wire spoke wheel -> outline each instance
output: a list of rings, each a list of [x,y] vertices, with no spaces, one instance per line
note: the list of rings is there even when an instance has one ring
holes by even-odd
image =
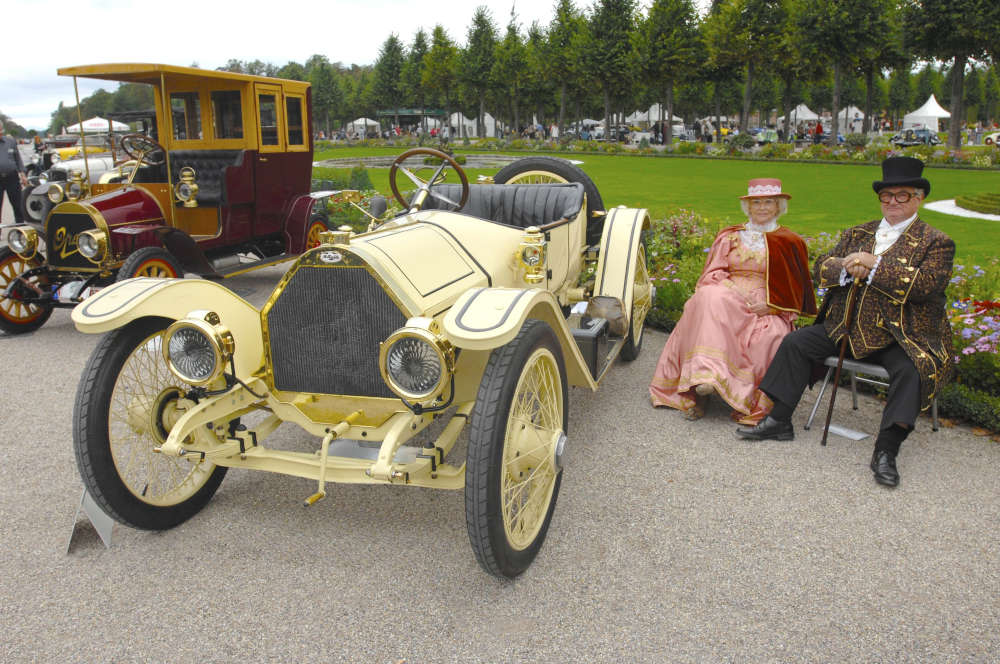
[[[4,246],[0,251],[0,329],[9,334],[15,334],[33,331],[46,322],[52,312],[52,307],[23,302],[18,300],[2,297],[2,294],[23,272],[42,265],[41,259],[37,256],[27,261]],[[28,278],[25,288],[39,294],[47,286],[39,282],[37,277]]]
[[[653,289],[650,281],[646,259],[645,248],[641,243],[637,252],[634,276],[631,308],[630,312],[628,336],[620,354],[621,358],[626,361],[631,361],[637,358],[640,351],[644,335],[644,322],[652,306]]]
[[[198,457],[178,458],[156,453],[153,449],[163,444],[172,428],[183,414],[179,401],[190,388],[171,373],[162,357],[162,333],[171,320],[145,317],[107,335],[95,349],[85,370],[78,389],[74,415],[74,446],[81,475],[88,490],[97,502],[118,521],[138,528],[151,529],[169,528],[189,518],[203,507],[215,492],[226,470]]]
[[[529,170],[514,175],[507,180],[505,184],[537,184],[568,183],[569,180],[553,172],[541,170]]]
[[[478,562],[488,572],[497,576],[514,577],[526,570],[542,546],[552,518],[562,477],[561,457],[565,440],[567,413],[567,384],[560,346],[551,328],[541,321],[528,319],[514,339],[491,353],[470,419],[469,451],[466,469],[466,515],[470,542]]]

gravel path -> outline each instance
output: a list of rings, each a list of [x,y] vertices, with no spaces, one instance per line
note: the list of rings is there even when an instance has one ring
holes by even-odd
[[[749,443],[736,438],[725,409],[715,401],[702,422],[686,422],[675,411],[651,409],[645,389],[666,335],[650,331],[638,361],[613,368],[598,393],[572,390],[565,478],[549,537],[533,566],[516,582],[501,582],[480,572],[468,544],[462,493],[409,488],[334,485],[327,499],[306,510],[300,502],[316,488],[310,480],[231,470],[214,500],[197,517],[169,532],[149,533],[118,526],[109,551],[89,529],[77,535],[71,555],[65,551],[81,489],[71,446],[71,413],[77,381],[97,338],[76,333],[66,311],[57,311],[39,332],[0,340],[6,386],[0,398],[2,552],[0,662],[226,662],[230,661],[461,662],[777,661],[996,662],[1000,656],[1000,446],[961,427],[932,432],[926,419],[905,444],[900,460],[901,486],[895,491],[876,486],[867,467],[872,443],[834,437],[821,449],[818,426],[789,443]],[[259,305],[282,272],[273,267],[225,283]],[[857,414],[843,397],[834,420],[871,432],[878,422],[878,403],[865,397]],[[290,424],[274,435],[288,447],[314,450],[318,443]],[[795,418],[800,428],[814,397],[807,395]]]

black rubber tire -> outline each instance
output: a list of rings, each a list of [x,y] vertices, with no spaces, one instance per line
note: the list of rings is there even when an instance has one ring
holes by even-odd
[[[537,320],[528,320],[513,340],[492,352],[483,376],[470,419],[468,454],[466,470],[465,499],[467,526],[471,545],[477,560],[484,570],[493,575],[512,578],[524,572],[535,558],[545,539],[556,504],[562,477],[561,469],[556,472],[550,500],[542,524],[530,544],[520,549],[512,547],[505,532],[501,501],[501,472],[508,421],[515,390],[526,363],[534,351],[543,346],[554,355],[560,375],[563,408],[562,431],[567,431],[568,408],[566,370],[560,347],[555,334],[547,324]]]
[[[105,335],[94,350],[81,377],[76,396],[73,419],[73,444],[79,472],[87,490],[100,507],[118,522],[140,529],[161,530],[173,527],[187,520],[203,508],[215,493],[226,473],[227,468],[209,464],[205,471],[211,473],[198,490],[187,499],[170,505],[155,505],[143,500],[130,490],[119,474],[112,451],[109,432],[112,398],[116,382],[125,363],[137,348],[153,335],[165,329],[172,321],[166,318],[146,317],[134,321]],[[161,462],[158,455],[152,455],[158,463],[170,463],[165,459]],[[150,446],[157,444],[153,438],[147,436]]]
[[[25,221],[37,228],[44,223],[49,213],[54,206],[48,198],[43,196],[32,196],[34,188],[27,187],[22,190],[21,201],[22,211],[24,215]],[[31,212],[34,208],[34,214]]]
[[[519,159],[501,168],[493,178],[494,182],[500,184],[505,184],[516,176],[529,171],[545,171],[550,172],[569,182],[583,184],[587,199],[587,242],[589,246],[599,242],[602,234],[604,220],[603,216],[595,217],[593,213],[605,211],[604,204],[596,186],[590,177],[581,169],[567,160],[559,158],[540,156],[533,156]]]
[[[142,247],[130,255],[125,261],[116,276],[116,282],[139,276],[161,276],[165,278],[183,278],[184,274],[183,268],[174,256],[161,247]],[[147,273],[154,268],[161,268],[166,274],[156,275]],[[170,270],[174,274],[169,274]]]
[[[22,315],[23,303],[17,302],[0,297],[0,328],[4,333],[12,335],[33,332],[42,326],[51,316],[53,309],[52,305],[44,306],[32,305],[33,310]],[[27,262],[6,246],[2,246],[0,250],[0,295],[4,292],[10,284],[20,273],[28,269],[40,266],[44,263],[44,258],[39,254]]]

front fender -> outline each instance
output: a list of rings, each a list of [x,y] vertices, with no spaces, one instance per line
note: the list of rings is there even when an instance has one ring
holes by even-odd
[[[443,323],[445,333],[453,344],[459,348],[474,350],[491,350],[510,342],[517,334],[528,318],[543,320],[553,329],[560,344],[566,365],[568,382],[572,385],[588,387],[595,391],[597,386],[567,325],[558,302],[552,292],[536,289],[481,288],[468,291],[459,298],[445,316]]]
[[[141,277],[122,281],[102,290],[85,300],[73,309],[71,317],[78,330],[85,333],[104,333],[121,327],[136,319],[151,316],[180,319],[193,310],[211,310],[219,314],[222,323],[234,334],[235,344],[234,357],[237,375],[248,376],[263,365],[263,346],[259,311],[252,305],[223,286],[211,281],[192,279],[165,279]]]

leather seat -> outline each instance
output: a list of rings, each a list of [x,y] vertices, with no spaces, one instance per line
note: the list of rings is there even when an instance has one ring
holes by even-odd
[[[199,205],[216,206],[226,203],[225,180],[226,167],[241,165],[244,152],[241,150],[176,150],[170,152],[170,164],[172,181],[177,183],[181,168],[190,167],[195,170],[198,192],[196,199]]]
[[[526,184],[522,185],[478,184],[470,185],[469,198],[460,213],[520,228],[545,225],[565,219],[574,219],[584,204],[584,186],[578,183],[559,184]],[[458,201],[461,195],[461,184],[438,184],[432,189],[454,201]],[[430,195],[422,209],[438,209],[449,210],[454,207]]]

